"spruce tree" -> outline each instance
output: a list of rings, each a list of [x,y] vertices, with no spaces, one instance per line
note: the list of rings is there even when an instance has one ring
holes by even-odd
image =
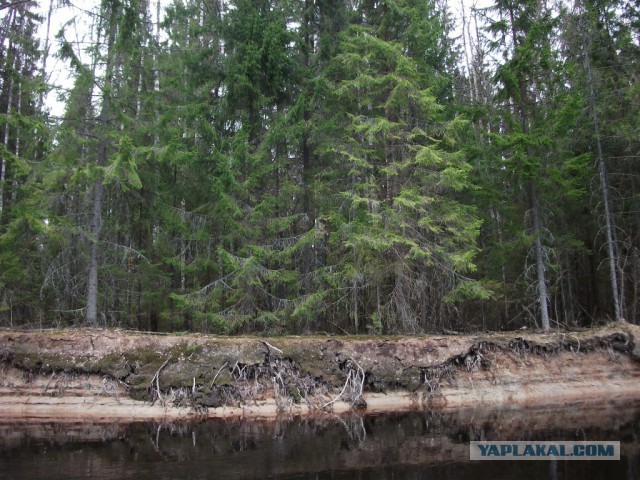
[[[492,8],[497,16],[490,27],[496,38],[495,48],[500,48],[504,53],[504,62],[497,67],[496,78],[501,87],[498,98],[506,103],[502,111],[506,131],[496,138],[503,147],[503,155],[508,159],[507,166],[514,178],[520,184],[527,201],[534,275],[531,275],[537,299],[537,309],[543,330],[547,331],[551,328],[548,287],[549,246],[545,244],[545,232],[542,188],[545,175],[545,164],[549,153],[544,149],[546,132],[543,112],[547,74],[552,65],[552,53],[550,40],[555,21],[551,10],[546,2],[537,0],[519,2],[499,0]]]
[[[47,214],[45,199],[42,194],[45,172],[42,160],[48,146],[48,125],[39,100],[44,87],[38,64],[41,54],[38,47],[37,32],[41,19],[37,16],[35,2],[22,2],[6,6],[0,32],[0,131],[0,317],[10,325],[42,321],[44,303],[39,294],[39,285],[42,278],[41,264],[42,246],[50,235],[46,224]]]
[[[469,123],[461,118],[446,118],[446,62],[439,49],[444,33],[442,14],[431,2],[404,2],[363,3],[353,23],[341,38],[340,50],[330,70],[330,78],[336,88],[330,107],[335,113],[333,134],[325,148],[335,159],[333,165],[334,201],[323,217],[330,228],[329,262],[334,264],[333,282],[342,299],[343,312],[351,318],[351,330],[396,331],[415,332],[437,328],[447,328],[455,319],[450,310],[451,302],[460,295],[483,295],[482,289],[464,275],[474,269],[475,243],[480,224],[472,208],[459,202],[455,197],[468,186],[469,165],[459,143],[469,129]]]

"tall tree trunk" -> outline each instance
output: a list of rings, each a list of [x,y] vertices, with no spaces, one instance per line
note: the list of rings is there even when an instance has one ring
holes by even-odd
[[[41,77],[43,84],[46,82],[47,66],[47,62],[49,54],[50,46],[50,31],[51,21],[53,10],[54,0],[50,0],[47,18],[47,23],[45,39],[45,43],[43,51],[43,57],[41,71]],[[44,104],[45,89],[41,88],[38,99],[38,104],[37,111],[40,113]]]
[[[545,332],[550,330],[544,256],[541,234],[542,230],[540,215],[540,204],[536,178],[538,171],[526,172],[529,176],[528,183],[528,191],[529,201],[532,218],[532,232],[534,239],[534,252],[536,268],[536,286],[542,327]],[[532,103],[527,90],[527,79],[521,71],[518,76],[519,98],[517,102],[522,132],[526,136],[530,134],[530,121],[528,108]],[[521,43],[518,39],[513,2],[508,7],[514,55],[516,55],[518,47]],[[531,157],[533,152],[528,146],[526,154]]]
[[[94,181],[93,190],[93,203],[90,245],[90,252],[88,282],[87,295],[87,310],[86,317],[87,323],[93,325],[97,324],[98,282],[99,256],[99,242],[102,219],[103,179],[99,178]]]
[[[618,277],[620,273],[618,269],[618,257],[616,249],[615,236],[615,222],[612,214],[606,166],[603,152],[600,129],[600,121],[596,105],[596,96],[594,82],[594,74],[590,56],[591,44],[591,40],[588,32],[583,28],[583,34],[586,33],[586,47],[584,55],[584,66],[587,73],[587,78],[589,93],[589,101],[591,110],[598,163],[598,170],[600,187],[602,194],[605,223],[606,238],[612,297],[614,305],[615,320],[620,322],[623,318],[621,304],[621,298]]]
[[[359,301],[358,294],[358,283],[355,278],[353,281],[353,311],[354,329],[354,333],[358,334],[359,322],[359,306],[358,299]]]
[[[7,166],[7,160],[4,156],[0,156],[0,222],[3,215],[5,205],[4,204],[5,187]],[[9,77],[9,82],[6,115],[8,119],[12,112],[12,102],[14,82],[13,77],[13,72],[15,64],[15,57],[8,75]],[[4,151],[8,152],[9,142],[10,131],[9,124],[8,121],[5,125],[3,140]]]
[[[460,6],[462,17],[461,22],[462,32],[461,36],[466,70],[467,74],[467,80],[469,91],[468,95],[471,102],[478,101],[477,93],[474,87],[475,82],[469,58],[470,56],[470,50],[472,46],[470,40],[468,46],[467,40],[471,38],[468,21],[466,14],[466,7],[463,0],[460,1]]]
[[[13,206],[17,205],[18,199],[18,178],[15,171],[12,174],[11,201],[11,205]],[[23,95],[21,78],[17,81],[16,112],[19,118],[22,116],[22,95]],[[14,152],[16,158],[19,158],[21,154],[21,132],[20,127],[16,127],[14,136],[15,138]],[[27,72],[23,70],[20,75],[26,78]],[[15,69],[20,70],[19,61]]]
[[[565,324],[569,326],[576,326],[576,321],[575,306],[573,274],[572,262],[566,248],[563,248],[562,259],[566,273],[566,280],[564,277],[561,282],[563,310],[563,316]],[[565,213],[561,213],[562,221],[561,219],[563,234],[568,237],[569,235],[569,230]],[[562,202],[566,205],[566,199]]]
[[[117,28],[117,17],[116,12],[101,12],[108,17],[101,20],[108,22],[106,64],[101,109],[98,119],[98,151],[97,164],[99,168],[107,165],[108,155],[108,134],[109,124],[112,120],[112,89],[116,58],[115,51],[115,43]],[[87,308],[86,321],[90,324],[97,324],[98,310],[98,281],[99,259],[99,245],[102,222],[102,216],[104,181],[101,175],[93,182],[92,214],[89,263],[87,295]]]
[[[534,246],[536,269],[536,277],[542,327],[544,331],[550,331],[550,323],[548,309],[548,298],[546,282],[544,254],[541,237],[541,224],[539,216],[539,200],[536,185],[534,180],[530,180],[529,188],[530,194],[532,218],[532,225],[534,240]]]
[[[7,51],[7,59],[6,64],[9,84],[8,89],[6,113],[8,119],[12,113],[12,108],[15,72],[18,59],[18,54],[15,50],[13,41],[11,38]],[[8,164],[7,158],[4,155],[0,157],[0,220],[1,222],[5,207],[4,201],[6,176]],[[9,122],[5,122],[3,141],[4,152],[8,152],[10,135],[10,131]],[[9,27],[9,35],[16,29],[17,15],[12,8],[9,15],[14,14]]]

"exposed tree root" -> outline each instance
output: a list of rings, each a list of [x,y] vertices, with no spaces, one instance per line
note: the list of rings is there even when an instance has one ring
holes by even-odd
[[[161,392],[162,392],[160,385],[160,374],[163,369],[167,366],[172,357],[170,355],[165,362],[159,367],[152,379],[148,387],[149,395],[152,403],[155,403],[156,399],[160,401],[162,406],[166,405],[165,404],[165,400]]]
[[[365,372],[359,364],[354,359],[350,358],[344,362],[343,370],[347,370],[347,377],[344,386],[338,395],[330,401],[322,405],[322,409],[325,409],[330,406],[343,397],[355,408],[366,408],[367,405],[363,397],[363,393],[366,376]]]
[[[101,395],[118,399],[124,392],[135,399],[188,408],[198,412],[211,407],[255,405],[274,400],[279,411],[288,412],[301,403],[309,410],[333,410],[341,401],[355,408],[367,408],[364,396],[367,392],[407,391],[424,393],[431,400],[442,397],[446,385],[456,388],[477,387],[478,383],[493,376],[494,367],[502,368],[500,375],[514,375],[507,370],[520,370],[561,355],[581,356],[596,352],[615,363],[627,357],[636,362],[640,361],[640,349],[634,346],[634,338],[640,334],[636,326],[590,334],[570,332],[550,335],[490,334],[475,338],[439,337],[396,339],[321,339],[288,338],[274,340],[234,339],[127,337],[117,350],[100,343],[102,337],[81,332],[54,336],[41,334],[34,340],[27,334],[5,334],[6,340],[0,346],[0,380],[3,364],[19,370],[26,386],[34,375],[44,375],[39,391],[42,396],[68,395],[71,390],[81,388],[73,379],[83,375],[98,375]],[[77,344],[78,337],[88,349],[86,355]],[[145,342],[146,349],[135,349],[139,341]],[[91,349],[89,336],[96,348]],[[117,336],[108,342],[119,341]]]
[[[370,375],[353,357],[342,358],[338,354],[336,361],[340,370],[345,373],[344,382],[339,389],[302,371],[299,366],[280,349],[265,341],[260,342],[265,347],[263,363],[249,364],[224,362],[207,385],[198,384],[194,376],[192,388],[167,387],[163,392],[160,385],[160,374],[170,361],[170,356],[157,370],[148,388],[149,400],[184,407],[190,407],[197,411],[208,406],[236,406],[254,404],[261,398],[271,397],[275,400],[278,410],[284,412],[303,401],[312,409],[327,410],[340,400],[348,402],[355,408],[367,408],[363,395]],[[608,336],[582,340],[572,335],[563,335],[560,341],[541,343],[522,337],[517,337],[503,344],[485,340],[477,342],[463,354],[453,356],[440,364],[418,369],[420,376],[420,384],[425,390],[431,400],[440,395],[443,384],[455,385],[457,373],[462,371],[470,373],[491,369],[490,353],[507,356],[517,363],[531,355],[547,359],[564,351],[577,354],[589,352],[596,349],[608,351],[614,356],[618,352],[629,353],[633,347],[633,341],[629,336],[619,332]],[[215,385],[224,371],[229,375],[233,382]]]

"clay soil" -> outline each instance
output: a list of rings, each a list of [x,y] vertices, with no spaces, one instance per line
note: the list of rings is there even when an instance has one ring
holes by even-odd
[[[114,330],[76,329],[31,332],[0,330],[0,418],[4,420],[92,420],[195,419],[224,416],[273,417],[283,413],[311,415],[352,410],[368,412],[475,407],[563,407],[569,405],[591,405],[640,400],[640,327],[625,324],[578,332],[531,333],[522,331],[496,334],[396,337],[286,337],[272,338],[189,335],[158,335]]]

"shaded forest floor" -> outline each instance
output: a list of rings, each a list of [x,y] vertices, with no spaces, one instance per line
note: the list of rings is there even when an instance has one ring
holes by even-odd
[[[8,418],[86,419],[113,418],[131,419],[230,416],[272,417],[281,413],[306,414],[355,410],[371,412],[398,410],[485,406],[558,406],[640,400],[640,326],[621,324],[580,332],[533,333],[520,331],[469,335],[394,337],[224,337],[197,335],[159,335],[113,330],[84,329],[31,332],[0,330],[0,416]]]

